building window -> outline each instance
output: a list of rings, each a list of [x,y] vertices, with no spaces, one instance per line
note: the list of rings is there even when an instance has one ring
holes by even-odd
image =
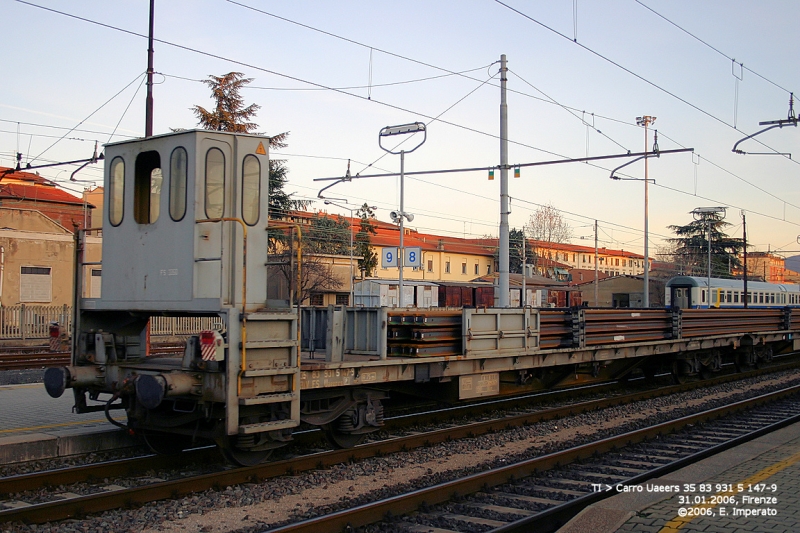
[[[433,260],[428,260],[427,263],[427,271],[429,272],[433,272]]]
[[[182,147],[178,147],[173,150],[170,160],[169,193],[169,204],[170,216],[174,221],[178,221],[182,220],[186,212],[187,181],[188,167],[188,159],[186,150]]]
[[[91,270],[90,281],[87,288],[90,293],[85,297],[92,298],[101,298],[101,290],[102,270],[94,268]]]
[[[445,273],[450,273],[450,261],[446,261],[445,264]]]
[[[242,168],[242,218],[245,223],[251,226],[256,224],[260,218],[261,174],[261,163],[255,155],[250,154],[244,157]]]
[[[109,217],[109,221],[112,226],[118,226],[122,221],[123,217],[124,195],[125,165],[122,157],[115,157],[110,166],[108,201],[109,205],[108,209]]]
[[[587,257],[586,255],[582,255],[582,262],[585,263],[587,262]]]
[[[310,305],[315,306],[323,306],[324,304],[324,295],[321,293],[312,293],[309,298],[309,301]]]
[[[487,265],[487,275],[490,275],[492,272],[492,268],[491,264],[489,265]]]
[[[465,262],[463,263],[462,264],[462,274],[467,274],[467,263]]]
[[[349,305],[349,294],[336,294],[336,305],[345,305],[345,306]]]
[[[205,190],[205,209],[206,217],[211,219],[220,218],[224,215],[225,186],[225,158],[223,152],[217,148],[210,148],[206,155]]]
[[[137,154],[135,165],[133,199],[134,205],[134,218],[138,224],[148,224],[153,223],[158,219],[160,208],[160,200],[163,177],[161,167],[160,156],[157,151],[148,151]]]
[[[52,288],[51,267],[44,267],[22,266],[20,276],[20,302],[25,303],[29,302],[44,303],[50,303],[52,300]]]
[[[479,275],[479,264],[475,264],[474,267],[474,273],[475,275]]]

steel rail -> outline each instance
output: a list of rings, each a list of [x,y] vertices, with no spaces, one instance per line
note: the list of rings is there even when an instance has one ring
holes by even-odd
[[[0,522],[17,521],[36,523],[61,520],[116,508],[132,506],[168,498],[175,498],[221,486],[255,482],[283,475],[323,468],[350,461],[364,459],[436,444],[456,439],[472,437],[581,413],[691,390],[713,384],[723,383],[757,375],[761,373],[798,367],[799,361],[769,367],[764,370],[756,370],[700,381],[676,385],[534,412],[443,429],[425,433],[393,438],[348,449],[317,453],[250,467],[245,467],[115,491],[102,492],[76,498],[42,503],[14,509],[0,510]],[[29,490],[42,486],[42,479],[48,484],[68,484],[69,470],[56,471],[59,477],[54,477],[53,472],[23,475],[0,479],[0,494]],[[415,424],[442,421],[442,412],[406,417],[398,422],[388,421],[384,429],[391,430]],[[138,465],[115,464],[111,467],[120,472],[129,471],[141,472],[151,467],[140,457]],[[98,466],[90,475],[81,475],[83,479],[107,477]],[[463,415],[468,406],[459,411],[451,410],[450,416]],[[319,432],[309,432],[308,440],[319,439]],[[511,402],[524,402],[514,398]]]
[[[706,411],[572,448],[475,474],[459,479],[338,512],[270,530],[273,533],[316,533],[320,531],[340,531],[347,527],[356,528],[380,521],[390,513],[395,516],[415,511],[424,504],[428,506],[447,502],[456,495],[470,494],[508,483],[520,478],[600,454],[676,431],[688,426],[719,418],[723,416],[771,402],[800,393],[799,385]],[[653,470],[650,476],[642,475],[635,478],[641,481],[663,473]],[[529,531],[532,523],[526,522],[524,531]],[[781,423],[792,423],[796,416]]]
[[[0,351],[0,371],[9,370],[35,369],[45,367],[55,367],[69,365],[71,361],[70,352],[66,351],[58,352],[50,352],[45,348],[35,347],[42,351],[28,350],[21,352]],[[151,348],[151,357],[156,357],[162,355],[172,355],[183,352],[184,348],[180,346],[167,345],[163,346],[153,345]]]

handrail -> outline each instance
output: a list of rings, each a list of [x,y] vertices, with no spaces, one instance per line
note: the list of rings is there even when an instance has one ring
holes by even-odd
[[[297,239],[298,243],[297,252],[297,262],[298,266],[297,271],[297,289],[299,293],[302,282],[302,235],[301,226],[299,223],[295,223],[282,221],[273,221],[269,223],[266,229],[268,232],[270,229],[293,228],[297,230]],[[294,308],[294,298],[290,298],[290,308]],[[299,300],[296,306],[300,306]]]

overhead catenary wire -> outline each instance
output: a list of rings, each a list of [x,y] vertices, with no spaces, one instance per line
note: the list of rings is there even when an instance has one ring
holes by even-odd
[[[701,43],[733,63],[739,65],[741,69],[746,70],[765,81],[782,90],[790,94],[794,92],[784,87],[772,80],[747,67],[745,67],[743,62],[737,62],[736,59],[730,56],[696,35],[692,33],[646,4],[640,0],[634,0],[640,5],[662,19]]]
[[[76,128],[86,121],[121,94],[137,80],[143,74],[137,74],[137,76],[122,89],[93,111],[83,119],[73,128],[69,130],[60,138],[53,143],[47,148],[34,158],[28,160],[27,163],[29,164],[35,161],[52,148]]]
[[[306,83],[325,89],[332,90],[353,97],[369,100],[365,97],[327,87],[317,83],[278,73],[220,56],[162,40],[156,39],[158,42],[211,57],[228,61],[276,75]],[[21,3],[87,22],[105,27],[140,37],[146,38],[145,35],[134,32],[89,19],[38,5],[24,0],[15,0]],[[362,43],[294,21],[236,2],[231,2],[275,18],[300,26],[367,48],[374,48]],[[456,72],[390,52],[375,48],[380,51],[404,59],[447,72],[451,74],[457,74]],[[440,119],[439,121],[446,124],[484,135],[499,139],[499,136],[464,126]],[[562,155],[540,148],[515,141],[509,140],[510,143],[559,157],[567,157]],[[413,113],[413,111],[375,100],[370,100],[379,104],[407,112]],[[521,15],[564,37],[564,35],[520,12]],[[612,61],[588,48],[586,49],[609,61]],[[593,115],[597,117],[610,120],[616,120],[601,115]],[[434,118],[418,112],[417,115],[427,118]],[[628,122],[617,120],[618,122],[629,124]],[[498,0],[495,0],[500,4],[505,5]],[[467,77],[476,81],[475,78]]]
[[[523,12],[518,9],[511,6],[501,0],[493,0],[498,4],[549,31],[569,41],[583,49],[642,81],[647,84],[716,121],[739,132],[745,133],[734,125],[678,95],[617,62],[595,50],[570,38],[566,35]],[[784,154],[760,141],[756,139],[753,140],[757,142],[775,153],[783,156],[791,162],[796,164],[800,164],[800,162],[788,157]]]
[[[163,40],[157,38],[157,41],[163,44],[236,64],[278,76],[338,92],[345,95],[366,100],[368,98],[343,91],[338,91],[320,84],[277,72],[253,65],[182,45]],[[45,7],[22,0],[17,0],[18,2],[97,25],[136,36],[147,38],[143,35],[107,24]],[[440,120],[440,122],[490,137],[497,138],[499,136],[447,121]],[[387,107],[407,112],[414,112],[402,107],[372,99],[371,101]],[[537,147],[514,141],[509,141],[515,144],[561,157],[560,155]],[[420,113],[415,113],[426,118],[433,118]],[[684,194],[690,194],[685,192],[673,189]]]

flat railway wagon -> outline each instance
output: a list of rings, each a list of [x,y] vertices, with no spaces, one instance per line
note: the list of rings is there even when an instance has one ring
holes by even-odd
[[[717,370],[726,359],[745,367],[771,358],[774,352],[796,348],[800,317],[793,308],[755,309],[522,309],[400,310],[384,308],[329,308],[318,330],[327,332],[324,350],[302,354],[299,310],[288,303],[267,300],[268,271],[276,260],[267,254],[269,236],[289,231],[286,225],[268,220],[268,137],[210,131],[183,131],[105,146],[105,187],[101,298],[83,298],[83,233],[76,234],[75,295],[70,366],[48,369],[44,379],[47,392],[55,398],[72,388],[77,412],[104,411],[110,421],[142,436],[155,452],[173,453],[201,441],[214,441],[230,461],[244,466],[265,460],[273,449],[287,444],[301,423],[322,428],[338,446],[351,446],[382,426],[384,405],[395,396],[411,396],[456,402],[603,379],[623,378],[640,367],[646,376],[666,367],[680,379]],[[145,353],[148,320],[155,316],[216,317],[221,328],[189,338],[182,356],[150,358]],[[114,410],[125,409],[128,423],[122,425],[109,415]],[[299,243],[300,228],[290,229]]]

